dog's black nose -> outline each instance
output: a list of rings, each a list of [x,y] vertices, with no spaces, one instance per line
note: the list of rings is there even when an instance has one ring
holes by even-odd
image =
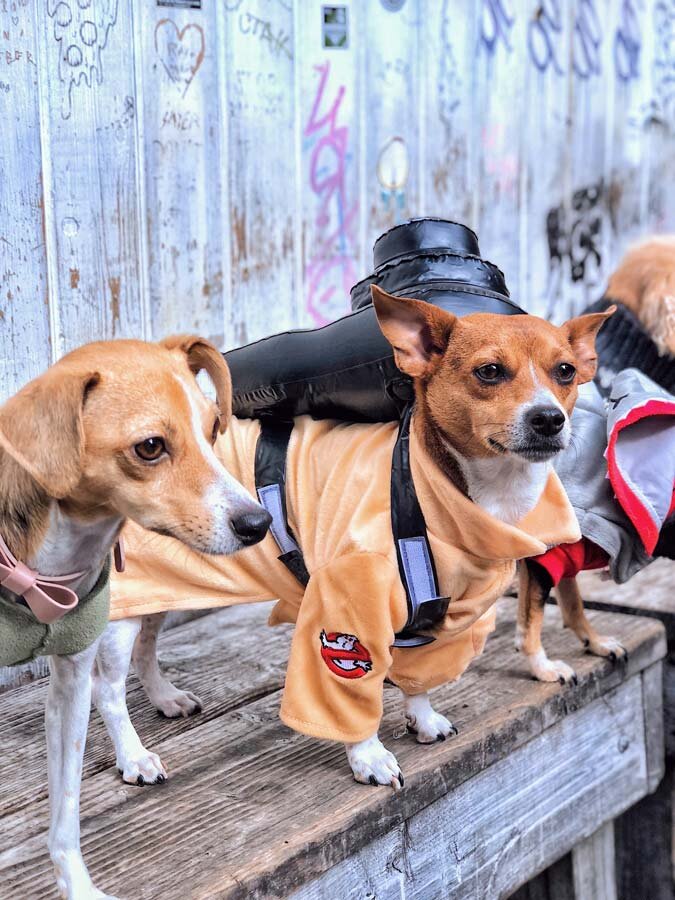
[[[528,422],[532,430],[538,435],[546,437],[551,437],[558,434],[563,428],[565,424],[565,417],[562,411],[558,407],[550,406],[540,406],[531,410],[528,416]]]
[[[259,542],[265,537],[272,521],[271,515],[264,509],[260,508],[259,510],[251,511],[234,516],[231,521],[231,525],[234,532],[244,545],[249,546]]]

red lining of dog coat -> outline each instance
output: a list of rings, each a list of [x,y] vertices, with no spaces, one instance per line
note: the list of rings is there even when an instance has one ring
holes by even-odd
[[[648,416],[665,415],[675,415],[675,406],[672,402],[657,400],[650,400],[643,406],[632,409],[624,419],[618,422],[610,437],[607,452],[607,456],[609,477],[618,502],[635,527],[647,552],[652,555],[659,538],[660,530],[641,501],[630,489],[617,465],[615,453],[618,436],[623,429]]]
[[[559,545],[550,549],[545,553],[532,559],[546,570],[551,578],[553,586],[557,586],[562,579],[575,577],[580,571],[605,568],[610,560],[608,554],[598,546],[585,537],[575,543]]]

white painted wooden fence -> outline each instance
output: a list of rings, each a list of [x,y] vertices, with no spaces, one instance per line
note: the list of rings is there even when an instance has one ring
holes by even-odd
[[[301,0],[0,0],[0,400],[68,349],[90,339],[197,331],[228,347],[286,327],[327,322],[348,309],[348,287],[370,270],[372,242],[382,230],[409,216],[432,214],[463,220],[478,230],[483,253],[503,268],[514,297],[531,310],[560,319],[601,293],[606,276],[628,241],[645,233],[675,229],[675,0],[348,0],[335,4]]]

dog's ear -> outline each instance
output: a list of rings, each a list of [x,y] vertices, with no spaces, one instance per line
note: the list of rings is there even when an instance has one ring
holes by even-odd
[[[379,325],[384,335],[394,349],[396,364],[401,371],[413,377],[423,377],[430,374],[442,357],[447,347],[456,317],[427,302],[390,295],[375,285],[371,285],[371,294]]]
[[[575,356],[579,383],[586,383],[594,378],[597,368],[597,353],[595,347],[595,339],[600,329],[607,319],[615,312],[617,307],[613,305],[604,312],[582,315],[570,320],[561,326],[567,337]]]
[[[41,376],[29,383],[0,408],[0,446],[35,479],[51,498],[61,499],[68,496],[76,487],[82,474],[84,446],[83,410],[88,396],[100,381],[100,375],[94,371],[81,371],[57,364]]]
[[[174,335],[159,342],[169,350],[179,350],[185,354],[188,366],[196,377],[200,371],[204,370],[212,380],[216,391],[216,396],[221,418],[220,433],[225,431],[231,417],[232,401],[232,389],[230,372],[223,356],[212,343],[201,337],[190,335]]]

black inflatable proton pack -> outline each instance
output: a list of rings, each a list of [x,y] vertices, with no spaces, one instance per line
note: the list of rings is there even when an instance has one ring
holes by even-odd
[[[398,225],[382,235],[374,245],[374,272],[351,288],[352,313],[320,328],[282,332],[225,353],[233,384],[233,413],[240,418],[274,417],[285,420],[308,413],[316,418],[335,418],[355,422],[398,420],[412,397],[411,380],[396,368],[391,347],[380,330],[371,301],[370,286],[374,284],[392,294],[423,300],[460,316],[477,312],[525,314],[510,298],[502,273],[495,265],[481,258],[476,234],[465,225],[437,218],[420,218]]]

